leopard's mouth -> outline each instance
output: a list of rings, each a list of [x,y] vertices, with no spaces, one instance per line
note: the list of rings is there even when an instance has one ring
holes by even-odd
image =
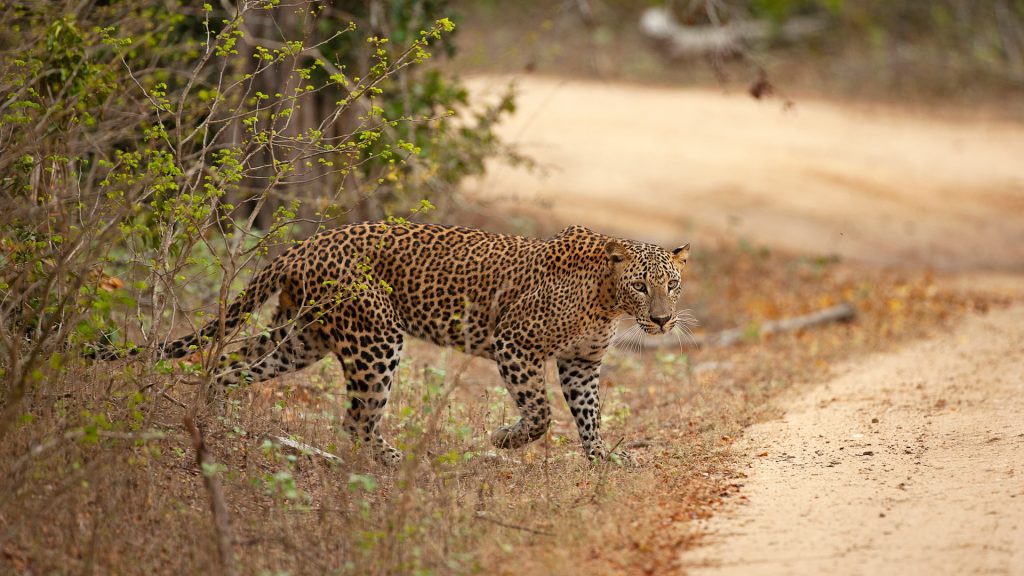
[[[672,326],[668,325],[662,327],[650,322],[637,318],[637,323],[643,331],[650,335],[662,335],[666,334],[672,330]]]

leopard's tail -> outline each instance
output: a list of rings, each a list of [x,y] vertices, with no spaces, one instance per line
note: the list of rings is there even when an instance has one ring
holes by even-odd
[[[223,334],[227,335],[244,323],[250,314],[273,295],[280,287],[283,277],[280,266],[271,265],[258,272],[250,281],[244,290],[231,302],[224,315]],[[158,358],[179,358],[184,357],[204,347],[216,339],[221,332],[220,313],[216,317],[203,326],[198,332],[194,332],[165,345],[158,351]],[[137,348],[123,349],[105,343],[95,345],[86,351],[85,356],[101,360],[110,360],[137,355],[141,350]]]

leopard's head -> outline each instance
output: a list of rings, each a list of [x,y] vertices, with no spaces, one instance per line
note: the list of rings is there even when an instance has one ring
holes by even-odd
[[[656,246],[637,242],[610,240],[605,247],[611,265],[616,286],[616,309],[635,318],[638,325],[649,334],[667,334],[681,322],[684,312],[678,308],[677,304],[682,288],[682,273],[685,269],[689,253],[689,243],[670,251]]]

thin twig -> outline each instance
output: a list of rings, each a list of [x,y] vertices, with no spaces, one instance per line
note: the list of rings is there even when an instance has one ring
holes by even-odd
[[[618,448],[620,444],[622,444],[624,437],[620,437],[618,441],[612,446],[611,450],[609,450],[609,454],[614,454],[615,452]]]
[[[190,433],[196,453],[196,462],[202,473],[207,491],[210,498],[211,511],[213,516],[221,565],[222,573],[231,576],[236,573],[233,549],[233,541],[227,507],[218,476],[211,470],[207,470],[208,466],[213,464],[213,460],[208,451],[201,431],[196,425],[191,415],[185,415],[183,422],[185,429]]]

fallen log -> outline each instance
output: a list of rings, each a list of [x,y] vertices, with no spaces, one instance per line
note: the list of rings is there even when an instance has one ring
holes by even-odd
[[[828,26],[824,19],[812,17],[794,17],[779,25],[764,21],[741,21],[718,25],[685,26],[679,23],[667,7],[650,7],[642,13],[639,25],[642,33],[662,46],[667,55],[672,58],[689,58],[710,55],[724,56],[742,54],[749,43],[777,39],[792,42],[823,33]]]
[[[850,303],[842,303],[835,306],[810,314],[778,320],[767,321],[759,325],[757,329],[758,335],[766,335],[796,331],[838,321],[851,321],[855,316],[855,309]],[[745,328],[734,328],[716,333],[707,338],[704,345],[712,347],[727,347],[742,341],[749,330]]]
[[[760,336],[797,331],[819,326],[828,323],[853,320],[856,315],[856,308],[851,303],[843,303],[809,314],[777,320],[766,321],[756,326],[756,334]],[[695,338],[682,344],[698,348],[705,347],[728,347],[741,342],[754,330],[750,327],[729,329]],[[662,339],[657,341],[651,340],[645,340],[644,349],[677,348],[681,343]]]

